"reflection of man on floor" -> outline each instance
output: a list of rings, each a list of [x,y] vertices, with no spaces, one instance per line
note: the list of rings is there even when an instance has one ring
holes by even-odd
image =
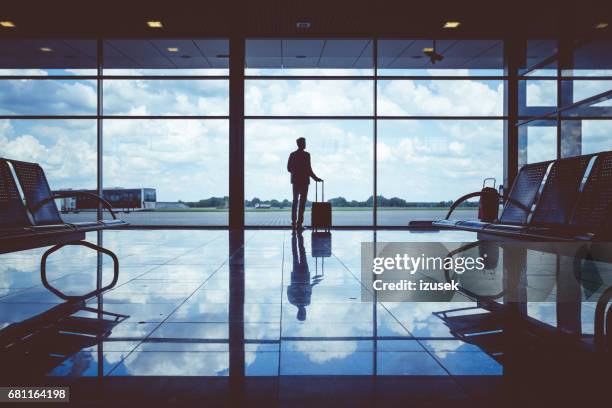
[[[287,165],[287,169],[291,174],[291,181],[293,188],[292,217],[292,229],[302,229],[305,206],[307,199],[309,183],[311,177],[316,181],[321,181],[323,180],[316,176],[311,167],[311,163],[310,154],[305,151],[306,145],[306,139],[302,137],[296,140],[298,149],[290,154]],[[299,213],[298,210],[298,201],[299,203]]]
[[[291,283],[287,289],[287,295],[289,302],[298,308],[297,319],[301,321],[306,320],[306,306],[311,305],[312,287],[316,285],[320,280],[316,280],[312,284],[305,251],[302,233],[292,233],[292,246],[293,268],[291,275]]]

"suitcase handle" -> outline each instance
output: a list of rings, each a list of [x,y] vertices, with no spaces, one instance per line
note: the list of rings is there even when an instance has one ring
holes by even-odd
[[[315,181],[315,202],[318,202],[318,181]],[[324,181],[321,181],[322,187],[322,202],[324,202]]]
[[[495,188],[496,183],[496,179],[491,177],[492,178],[485,178],[483,181],[483,185],[482,187],[484,188],[486,184],[486,182],[492,180],[493,182],[493,188]]]

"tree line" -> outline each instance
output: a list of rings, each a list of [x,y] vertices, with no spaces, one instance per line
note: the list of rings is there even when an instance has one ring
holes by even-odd
[[[381,195],[377,196],[377,207],[415,208],[446,208],[452,205],[453,201],[416,202],[409,201],[396,197],[387,198]],[[193,202],[178,201],[192,208],[228,208],[229,196],[222,197],[212,197]],[[332,204],[332,207],[373,207],[374,199],[371,195],[367,200],[363,201],[353,200],[348,200],[343,197],[332,198],[326,201]],[[291,201],[287,199],[281,200],[271,199],[273,200],[263,200],[256,197],[250,200],[245,200],[245,207],[256,207],[261,205],[268,206],[272,208],[284,208],[291,207]],[[460,205],[462,207],[478,207],[478,202],[465,202]],[[310,206],[312,202],[308,201],[306,206]]]

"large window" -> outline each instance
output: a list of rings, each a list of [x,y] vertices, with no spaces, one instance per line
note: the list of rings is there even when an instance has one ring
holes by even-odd
[[[377,91],[377,225],[386,226],[407,225],[409,221],[439,219],[444,217],[452,201],[465,194],[480,189],[485,178],[495,178],[498,184],[502,182],[503,164],[503,134],[504,108],[503,43],[496,40],[394,40],[379,40]],[[459,207],[461,218],[476,218],[476,202],[469,202]],[[436,59],[429,59],[435,53]]]
[[[557,44],[555,40],[530,40],[527,47],[528,67],[520,72],[522,76],[519,85],[519,111],[521,118],[519,125],[519,167],[527,163],[599,152],[612,149],[609,136],[612,120],[612,82],[608,79],[612,70],[612,64],[608,55],[612,43],[608,40],[577,41],[570,43]]]
[[[503,41],[492,39],[269,39],[263,38],[245,39],[244,94],[244,125],[244,177],[228,178],[233,160],[241,160],[240,148],[235,159],[230,158],[230,124],[235,125],[239,137],[242,123],[230,121],[229,41],[225,39],[90,39],[86,40],[34,39],[0,41],[0,155],[43,164],[53,189],[95,190],[100,187],[114,194],[122,189],[139,191],[143,199],[131,208],[118,208],[132,225],[229,225],[229,183],[244,183],[246,225],[289,226],[292,191],[285,165],[298,137],[305,137],[315,173],[325,180],[325,198],[333,204],[334,226],[406,226],[410,221],[441,218],[454,199],[481,187],[483,179],[493,177],[500,185],[505,165],[515,165],[513,154],[503,155],[503,134],[518,120],[518,165],[612,149],[608,135],[612,127],[612,87],[609,39],[577,40],[531,39],[505,53]],[[95,218],[94,211],[67,201],[61,203],[67,222]],[[459,207],[463,219],[476,217],[475,200]],[[509,117],[510,90],[517,91],[518,117]],[[310,222],[310,204],[315,198],[315,185],[311,183],[305,221]],[[518,63],[521,67],[511,76],[506,73]],[[505,58],[518,59],[512,65]]]
[[[45,170],[50,186],[54,190],[81,188],[95,189],[97,177],[97,132],[96,121],[97,99],[97,84],[94,77],[97,65],[96,42],[92,40],[1,40],[0,45],[0,74],[3,78],[0,83],[0,157],[39,163]],[[81,215],[81,219],[94,220],[96,215],[94,211]]]
[[[333,39],[323,40],[272,39],[268,40],[247,40],[246,47],[245,113],[247,118],[245,136],[245,221],[247,225],[290,225],[292,192],[289,174],[286,169],[288,155],[296,149],[296,138],[305,137],[314,172],[325,181],[325,200],[333,202],[333,224],[338,226],[355,225],[369,226],[373,224],[374,126],[374,94],[372,40],[366,39],[345,40]],[[310,202],[316,200],[315,183],[311,181],[304,223],[310,225]],[[322,199],[320,186],[317,199]]]
[[[98,160],[101,155],[104,196],[120,195],[121,190],[139,192],[140,199],[131,201],[130,206],[116,205],[122,217],[134,225],[228,225],[229,165],[228,124],[229,110],[228,41],[221,39],[167,39],[141,40],[119,39],[105,40],[100,48],[96,40],[4,40],[0,42],[0,156],[40,163],[44,167],[52,189],[94,190],[98,188]],[[59,204],[67,221],[94,219],[97,213],[90,203],[62,199]]]
[[[406,225],[411,220],[440,218],[454,199],[481,186],[483,178],[493,177],[501,183],[504,108],[503,43],[497,40],[379,40],[375,48],[372,40],[338,40],[257,39],[247,40],[246,57],[245,111],[247,116],[245,140],[246,167],[245,184],[247,225],[289,225],[291,190],[285,164],[297,137],[306,137],[315,173],[326,180],[326,199],[333,203],[333,225]],[[474,203],[467,203],[465,217],[475,216]],[[429,58],[432,52],[439,56],[433,64]]]
[[[103,145],[104,185],[110,188],[148,188],[156,190],[156,203],[154,211],[134,211],[122,217],[136,225],[228,225],[229,175],[229,91],[228,68],[229,46],[227,40],[207,39],[188,39],[124,40],[118,39],[104,41],[103,116]]]

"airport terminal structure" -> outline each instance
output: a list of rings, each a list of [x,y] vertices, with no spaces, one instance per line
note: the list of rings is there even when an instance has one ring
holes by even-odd
[[[534,2],[451,2],[278,0],[206,2],[190,0],[171,4],[98,2],[90,8],[69,0],[47,3],[8,2],[0,7],[0,403],[22,406],[214,406],[346,407],[445,406],[607,406],[612,342],[612,5],[588,0],[572,6]]]

